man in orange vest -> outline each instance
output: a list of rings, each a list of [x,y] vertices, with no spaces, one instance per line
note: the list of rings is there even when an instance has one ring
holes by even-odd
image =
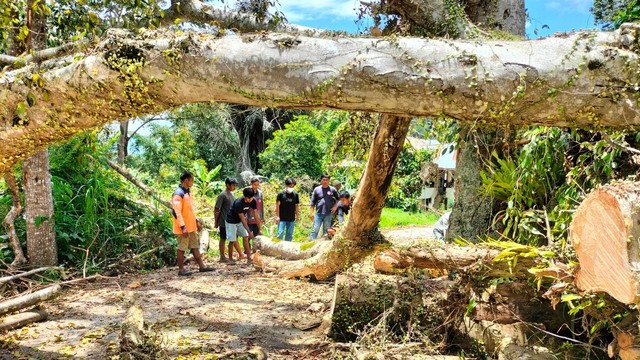
[[[199,250],[199,244],[198,233],[202,228],[200,224],[196,218],[191,196],[190,189],[193,185],[194,181],[194,177],[190,172],[186,171],[180,176],[181,183],[172,195],[173,219],[173,233],[177,235],[178,241],[177,261],[179,270],[178,276],[190,276],[192,273],[184,268],[184,254],[190,248],[199,267],[199,272],[207,272],[215,270],[210,267],[206,267],[203,262]]]

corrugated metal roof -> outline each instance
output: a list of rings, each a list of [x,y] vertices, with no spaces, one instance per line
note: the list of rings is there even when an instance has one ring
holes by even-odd
[[[407,140],[413,148],[418,150],[429,149],[436,150],[440,146],[440,142],[438,140],[432,139],[421,139],[413,137],[406,137]]]

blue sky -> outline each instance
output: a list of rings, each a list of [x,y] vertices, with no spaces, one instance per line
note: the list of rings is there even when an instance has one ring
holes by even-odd
[[[527,25],[527,33],[531,39],[552,34],[556,32],[593,28],[593,17],[590,12],[593,0],[525,0],[525,5],[529,13],[529,21]],[[359,30],[355,23],[357,16],[357,9],[361,0],[280,0],[281,9],[290,22],[311,27],[335,30],[345,30],[353,33]],[[543,25],[547,25],[549,29],[543,29]],[[537,28],[538,35],[533,34]],[[365,25],[371,26],[371,23]]]

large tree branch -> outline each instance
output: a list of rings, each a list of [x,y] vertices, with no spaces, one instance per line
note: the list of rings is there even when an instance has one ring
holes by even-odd
[[[0,65],[6,65],[11,66],[14,68],[20,68],[31,62],[39,62],[51,59],[67,53],[73,50],[76,50],[84,44],[86,44],[86,41],[78,41],[76,42],[68,43],[57,47],[49,48],[38,51],[35,51],[28,55],[24,56],[15,56],[0,54]]]
[[[212,101],[270,107],[309,109],[340,109],[350,111],[371,111],[409,116],[447,116],[482,126],[492,125],[607,126],[621,128],[640,125],[638,104],[640,76],[634,69],[640,68],[639,56],[633,44],[638,35],[638,26],[619,31],[578,33],[564,37],[522,42],[495,41],[491,42],[434,40],[411,38],[383,39],[319,39],[277,34],[218,37],[199,33],[182,33],[160,30],[133,35],[121,30],[111,31],[91,55],[70,65],[54,69],[40,75],[45,81],[44,88],[27,87],[23,79],[30,78],[35,66],[3,74],[0,79],[0,172],[5,172],[20,159],[53,142],[68,138],[75,133],[119,119],[160,112],[187,103]]]

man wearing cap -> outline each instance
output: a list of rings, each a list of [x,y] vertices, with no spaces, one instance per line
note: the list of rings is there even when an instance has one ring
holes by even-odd
[[[321,177],[321,185],[315,188],[311,197],[311,216],[314,220],[313,229],[310,235],[311,241],[316,239],[321,226],[323,226],[323,235],[326,235],[328,230],[331,226],[333,215],[337,210],[339,198],[337,190],[332,186],[330,186],[330,176],[324,173]]]
[[[216,200],[214,214],[216,227],[218,227],[220,235],[219,243],[220,261],[223,262],[233,261],[233,253],[229,251],[228,258],[225,255],[226,240],[227,236],[225,224],[225,219],[235,199],[233,193],[236,189],[238,182],[235,178],[229,177],[225,179],[226,189],[218,196]],[[235,248],[239,255],[240,260],[244,258],[238,242],[233,242]]]

